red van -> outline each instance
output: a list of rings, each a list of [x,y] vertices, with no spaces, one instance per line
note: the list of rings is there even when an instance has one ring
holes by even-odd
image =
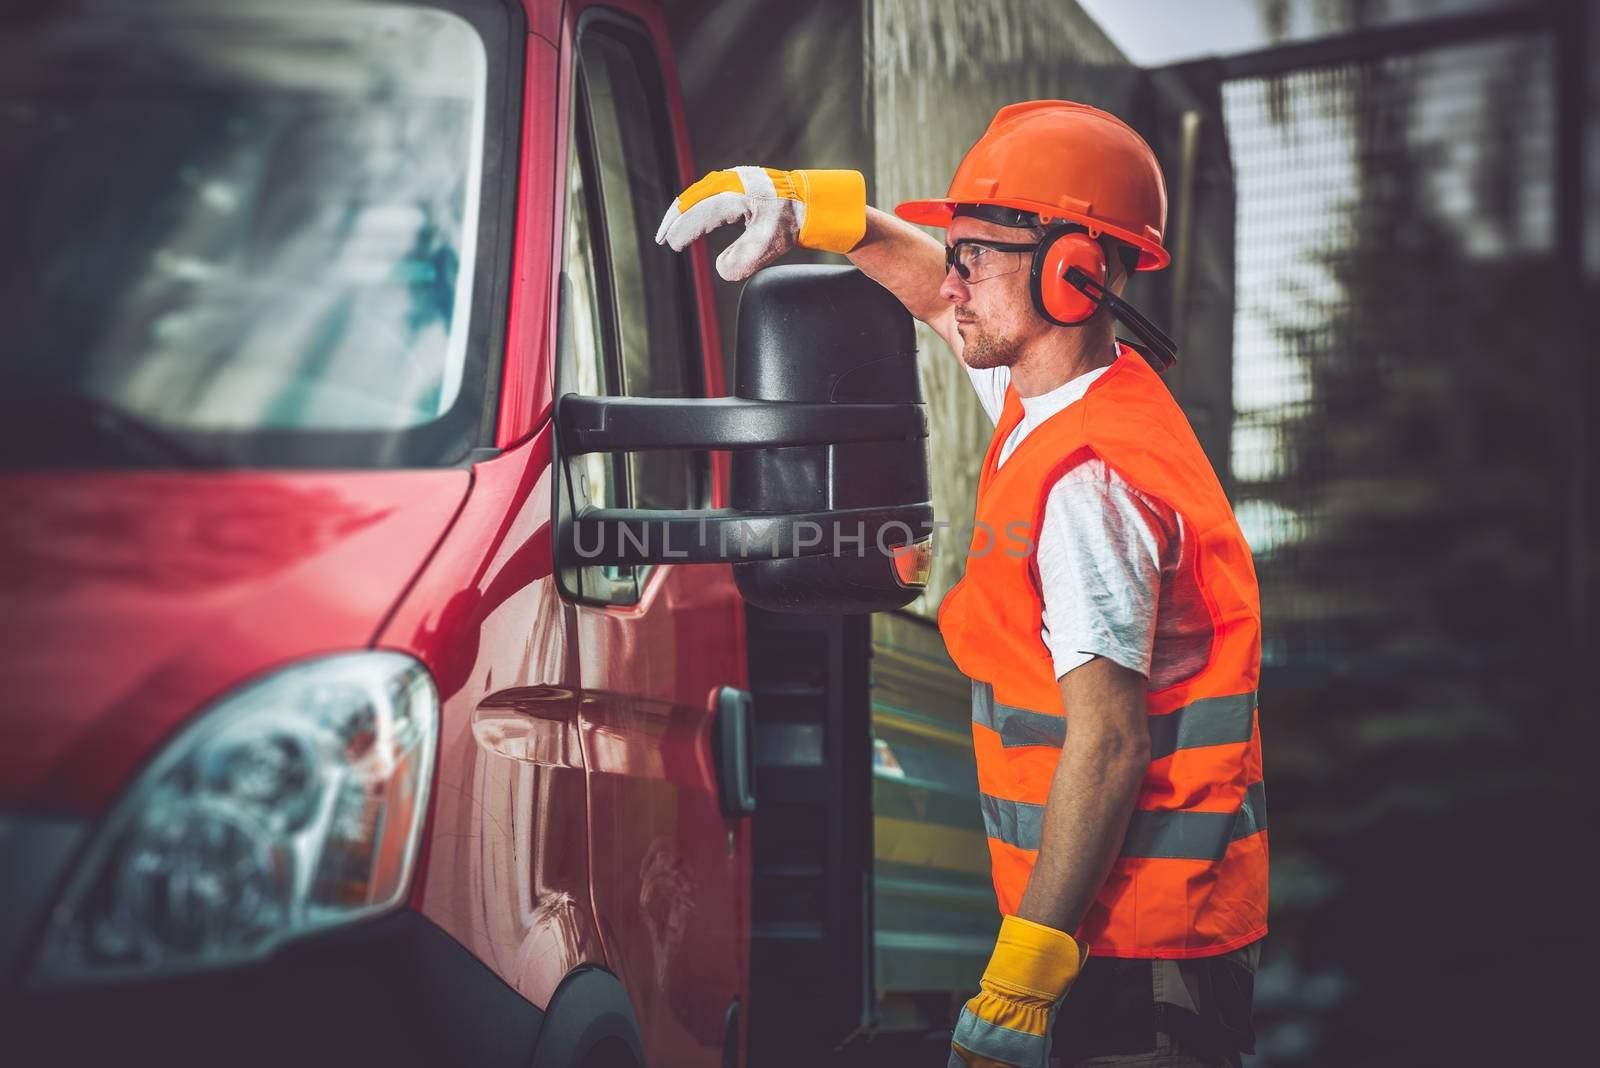
[[[706,255],[678,256],[652,244],[657,219],[694,172],[661,14],[645,0],[205,0],[71,0],[0,15],[0,183],[9,230],[0,299],[8,334],[0,509],[0,899],[1,1057],[13,1065],[135,1055],[140,1062],[617,1065],[740,1065],[752,967],[752,734],[747,599],[767,613],[866,612],[906,604],[926,582],[930,519],[926,442],[909,317],[880,289],[843,267],[766,271],[742,297],[737,395],[725,398]],[[870,801],[860,778],[843,793],[805,779],[814,803],[855,806],[854,850],[772,868],[774,881],[812,879],[871,966],[855,891],[825,873],[870,862]],[[841,991],[859,1017],[872,985],[814,953],[815,1005]],[[816,758],[816,773],[870,775],[871,733],[862,726],[838,768]],[[799,729],[781,737],[821,755],[837,743]],[[772,839],[775,857],[811,830],[798,819]],[[765,657],[802,641],[774,622]],[[807,928],[773,922],[771,938],[806,941]],[[809,1002],[777,1007],[803,1032]],[[918,737],[961,737],[925,722]]]

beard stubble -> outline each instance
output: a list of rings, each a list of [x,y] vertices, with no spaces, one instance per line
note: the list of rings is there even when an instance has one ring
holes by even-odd
[[[1011,367],[1018,359],[1019,347],[1014,338],[997,336],[986,329],[978,329],[963,343],[962,360],[969,367],[976,370],[982,370],[1000,367]]]

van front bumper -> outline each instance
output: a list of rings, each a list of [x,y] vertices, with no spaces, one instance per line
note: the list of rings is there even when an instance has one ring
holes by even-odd
[[[83,825],[70,821],[6,814],[0,822],[0,973],[0,1060],[13,1064],[151,1063],[164,1065],[279,1065],[294,1068],[338,1064],[357,1066],[528,1065],[545,1015],[430,920],[409,909],[286,946],[261,964],[136,983],[40,990],[25,986],[27,963],[49,905],[82,837]]]

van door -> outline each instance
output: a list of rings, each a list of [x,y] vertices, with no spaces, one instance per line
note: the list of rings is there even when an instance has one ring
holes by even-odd
[[[714,735],[725,688],[744,686],[743,609],[728,565],[658,565],[643,567],[580,567],[562,572],[563,595],[576,605],[581,675],[580,724],[588,772],[594,909],[608,961],[631,996],[651,1065],[717,1065],[737,1044],[735,1007],[742,995],[748,955],[748,820],[725,816]],[[690,260],[653,243],[656,224],[685,180],[674,146],[666,84],[650,34],[642,23],[597,8],[580,17],[571,41],[573,80],[567,158],[557,393],[679,398],[708,396],[719,371],[708,356]],[[655,452],[562,458],[558,507],[704,508],[712,503],[712,467],[706,453]]]

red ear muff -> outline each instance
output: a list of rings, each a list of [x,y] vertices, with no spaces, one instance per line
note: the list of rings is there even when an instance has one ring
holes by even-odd
[[[1046,320],[1061,326],[1073,326],[1087,322],[1102,305],[1144,341],[1145,348],[1135,347],[1158,373],[1176,363],[1176,348],[1171,338],[1130,304],[1106,289],[1107,267],[1103,245],[1078,226],[1059,225],[1047,230],[1036,247],[1029,284],[1035,309]]]
[[[1035,309],[1045,318],[1058,325],[1067,326],[1079,324],[1091,318],[1099,305],[1080,289],[1066,280],[1067,270],[1078,266],[1097,284],[1103,286],[1106,280],[1106,263],[1102,244],[1080,229],[1059,226],[1047,231],[1037,247],[1032,266],[1031,288]]]

